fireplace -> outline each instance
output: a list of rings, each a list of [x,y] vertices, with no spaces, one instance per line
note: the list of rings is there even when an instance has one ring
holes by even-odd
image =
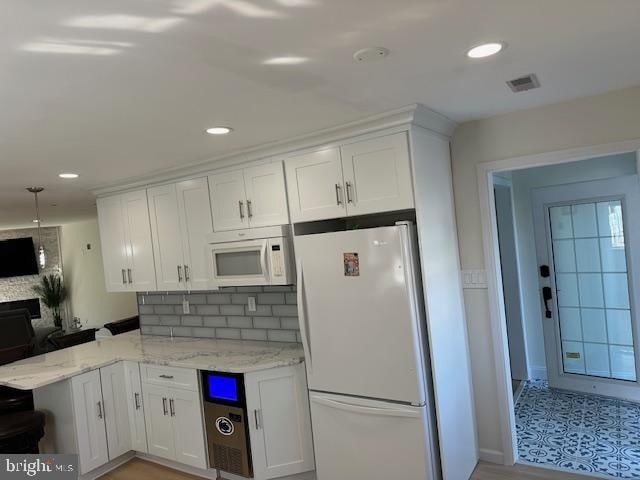
[[[32,319],[37,319],[41,318],[40,302],[38,298],[33,298],[31,299],[19,300],[4,302],[0,302],[0,311],[6,311],[26,308],[29,312]]]

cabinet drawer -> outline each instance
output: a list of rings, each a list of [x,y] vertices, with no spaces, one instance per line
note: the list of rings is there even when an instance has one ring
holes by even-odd
[[[197,370],[191,369],[141,364],[141,374],[143,383],[166,386],[188,390],[198,391],[198,383]]]

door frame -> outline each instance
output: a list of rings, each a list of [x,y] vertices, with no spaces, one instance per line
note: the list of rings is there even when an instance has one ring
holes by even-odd
[[[493,188],[494,183],[493,174],[503,171],[518,170],[534,167],[554,165],[622,153],[637,152],[636,161],[640,171],[640,139],[583,147],[509,158],[495,161],[479,163],[476,168],[477,175],[484,258],[488,295],[490,330],[495,362],[499,420],[502,442],[502,452],[488,451],[480,458],[491,462],[512,465],[517,461],[517,441],[514,406],[514,398],[512,388],[506,321],[497,230],[497,221]]]

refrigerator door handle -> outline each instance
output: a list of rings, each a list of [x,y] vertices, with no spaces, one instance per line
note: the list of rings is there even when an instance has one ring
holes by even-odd
[[[330,407],[354,413],[373,415],[418,418],[421,416],[419,411],[415,409],[403,408],[400,406],[389,408],[382,408],[357,405],[338,401],[321,396],[315,395],[311,397],[311,401],[317,403]]]
[[[310,331],[308,321],[308,317],[306,305],[306,300],[303,270],[302,264],[302,260],[298,258],[296,267],[297,273],[297,300],[299,317],[299,321],[305,359],[309,373],[312,373],[312,356],[310,348]]]

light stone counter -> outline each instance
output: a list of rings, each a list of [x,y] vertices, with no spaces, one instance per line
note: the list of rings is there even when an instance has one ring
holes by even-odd
[[[123,334],[18,361],[0,367],[0,385],[26,390],[36,389],[76,375],[124,360],[136,361],[141,363],[206,370],[213,370],[236,373],[242,373],[298,364],[305,360],[301,344],[269,342],[176,337],[144,336],[137,330]]]

